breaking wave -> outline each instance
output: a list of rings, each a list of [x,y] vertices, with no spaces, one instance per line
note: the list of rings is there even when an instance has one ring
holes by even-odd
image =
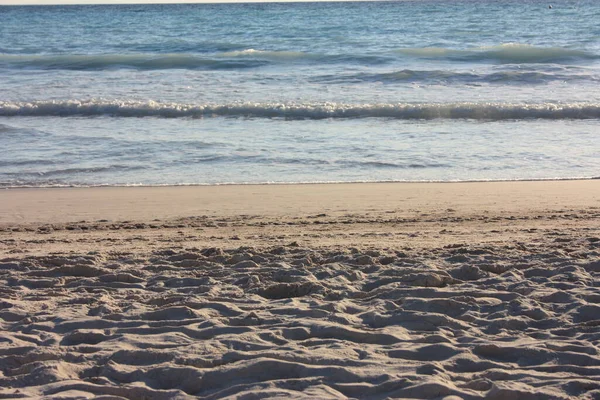
[[[444,103],[391,103],[369,104],[319,103],[255,103],[251,102],[223,104],[194,104],[123,101],[85,100],[87,101],[67,100],[56,101],[12,102],[0,101],[0,116],[5,117],[68,117],[75,116],[94,117],[98,116],[125,117],[195,118],[214,117],[232,117],[310,119],[365,118],[420,119],[460,119],[493,120],[547,119],[553,120],[568,119],[600,119],[600,103],[488,103],[466,102]]]

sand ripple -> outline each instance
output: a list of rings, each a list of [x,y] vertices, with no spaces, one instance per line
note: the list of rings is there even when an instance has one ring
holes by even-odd
[[[424,251],[308,249],[293,245],[280,247],[225,250],[218,248],[165,249],[142,255],[116,252],[13,257],[0,260],[0,398],[43,396],[50,398],[165,399],[242,397],[353,398],[543,399],[600,398],[600,244],[593,238],[566,243],[549,241],[532,249],[509,245],[483,246],[456,245]]]

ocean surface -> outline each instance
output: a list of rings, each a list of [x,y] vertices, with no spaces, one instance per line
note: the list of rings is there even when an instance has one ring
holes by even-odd
[[[0,187],[49,186],[154,185],[309,182],[512,180],[589,178],[600,176],[600,6],[599,0],[422,0],[387,2],[59,6],[0,6]]]

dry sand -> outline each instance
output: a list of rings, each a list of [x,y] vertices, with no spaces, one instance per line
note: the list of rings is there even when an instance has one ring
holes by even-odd
[[[0,397],[171,399],[196,398],[326,398],[600,399],[600,181],[575,181],[442,184],[365,184],[73,189],[0,190]]]

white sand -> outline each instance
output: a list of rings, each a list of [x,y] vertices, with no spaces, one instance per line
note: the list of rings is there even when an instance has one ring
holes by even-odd
[[[326,398],[531,399],[600,399],[600,181],[465,184],[245,186],[239,187],[30,190],[0,191],[0,398],[102,398],[107,399]]]

